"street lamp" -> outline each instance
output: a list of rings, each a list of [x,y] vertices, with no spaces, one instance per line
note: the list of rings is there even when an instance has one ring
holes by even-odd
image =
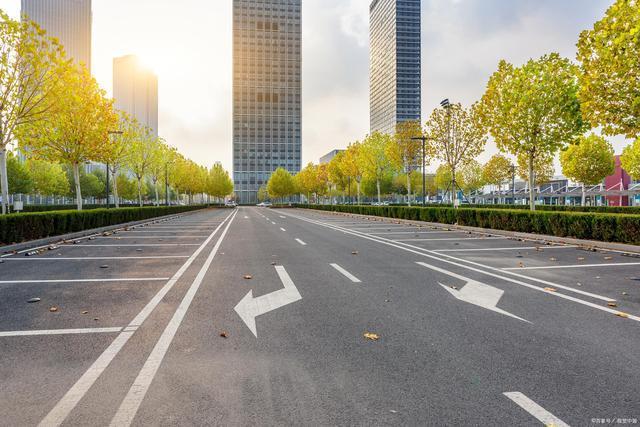
[[[109,175],[110,177],[109,164],[107,160],[106,165],[106,208],[109,209],[110,205],[109,197],[110,195],[110,186]],[[108,131],[109,136],[110,135],[119,135],[123,134],[123,131]]]
[[[426,141],[430,138],[423,136],[418,137],[412,137],[411,140],[418,140],[422,142],[422,204],[424,208],[426,205],[426,166],[425,162],[426,154]]]

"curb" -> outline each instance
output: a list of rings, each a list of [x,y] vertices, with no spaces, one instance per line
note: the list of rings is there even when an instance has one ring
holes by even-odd
[[[34,250],[54,244],[60,244],[68,240],[78,240],[94,236],[101,233],[121,230],[129,227],[166,221],[203,211],[201,209],[192,211],[156,217],[138,221],[118,224],[61,235],[52,236],[36,240],[4,246],[0,246],[0,258],[9,256],[24,252],[28,250]]]
[[[419,221],[368,215],[355,214],[342,212],[318,210],[302,208],[302,209],[314,211],[366,219],[373,217],[381,219],[381,222],[389,222],[399,224],[423,225],[477,233],[503,236],[515,239],[548,243],[562,244],[579,246],[584,249],[594,249],[633,254],[640,254],[640,246],[620,243],[597,241],[537,234],[531,233],[517,232],[476,227],[437,223]]]

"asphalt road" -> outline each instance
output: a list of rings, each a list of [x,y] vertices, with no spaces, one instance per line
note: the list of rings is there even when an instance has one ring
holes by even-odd
[[[472,425],[619,425],[640,423],[640,259],[613,252],[589,252],[573,246],[550,245],[458,231],[304,210],[242,208],[202,211],[69,245],[35,255],[16,254],[2,258],[0,265],[0,426],[36,425]]]

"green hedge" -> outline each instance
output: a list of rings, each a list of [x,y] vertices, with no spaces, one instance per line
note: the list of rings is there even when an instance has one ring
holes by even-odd
[[[558,205],[537,205],[536,210],[542,211],[575,212],[616,213],[634,215],[640,215],[640,207],[636,206],[580,206]],[[460,209],[497,209],[520,210],[529,210],[529,205],[493,204],[461,204]],[[428,204],[427,207],[442,208],[451,208],[452,204]],[[399,204],[391,204],[391,206],[407,206]],[[419,204],[414,204],[414,206],[419,206]]]
[[[155,207],[108,209],[96,209],[84,211],[73,211],[69,210],[61,211],[0,215],[0,245],[4,245],[69,233],[130,222],[148,219],[161,216],[181,213],[204,208],[202,206],[174,206],[170,207]]]
[[[297,205],[297,207],[384,217],[466,226],[567,237],[592,240],[632,244],[640,244],[640,216],[636,215],[601,213],[569,212],[537,211],[498,209],[455,209],[447,207],[413,207],[387,206],[381,207],[373,206],[327,205]]]

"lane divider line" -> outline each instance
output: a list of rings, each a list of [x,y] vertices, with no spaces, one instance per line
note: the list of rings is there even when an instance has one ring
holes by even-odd
[[[187,312],[227,233],[235,217],[235,213],[227,224],[224,230],[182,300],[142,368],[111,422],[110,426],[115,427],[130,426],[169,348]]]
[[[523,267],[507,268],[501,268],[505,271],[530,270],[558,269],[569,268],[578,268],[601,267],[605,267],[628,266],[635,266],[640,265],[640,262],[633,262],[629,263],[612,263],[590,264],[564,265],[542,266]]]
[[[301,245],[304,246],[308,245],[305,242],[298,238],[294,239]]]
[[[135,330],[122,331],[107,348],[56,404],[39,424],[40,427],[60,426],[121,350],[135,332]],[[229,214],[181,267],[174,275],[130,323],[129,327],[140,327],[144,322],[205,248],[224,224],[233,214]]]
[[[40,330],[7,331],[0,332],[0,337],[34,336],[51,335],[85,334],[98,333],[117,333],[123,331],[123,327],[107,327],[103,328],[88,328],[66,329]]]
[[[362,283],[360,279],[359,279],[355,276],[339,265],[335,263],[331,263],[330,266],[332,267],[342,274],[354,283]]]
[[[116,278],[94,279],[48,279],[6,280],[0,281],[0,284],[26,284],[49,283],[80,283],[111,282],[131,282],[154,281],[165,281],[170,279],[167,277],[162,277],[158,278]]]
[[[518,392],[505,392],[504,395],[515,403],[546,426],[563,427],[568,427],[570,426],[549,412],[522,393]]]

